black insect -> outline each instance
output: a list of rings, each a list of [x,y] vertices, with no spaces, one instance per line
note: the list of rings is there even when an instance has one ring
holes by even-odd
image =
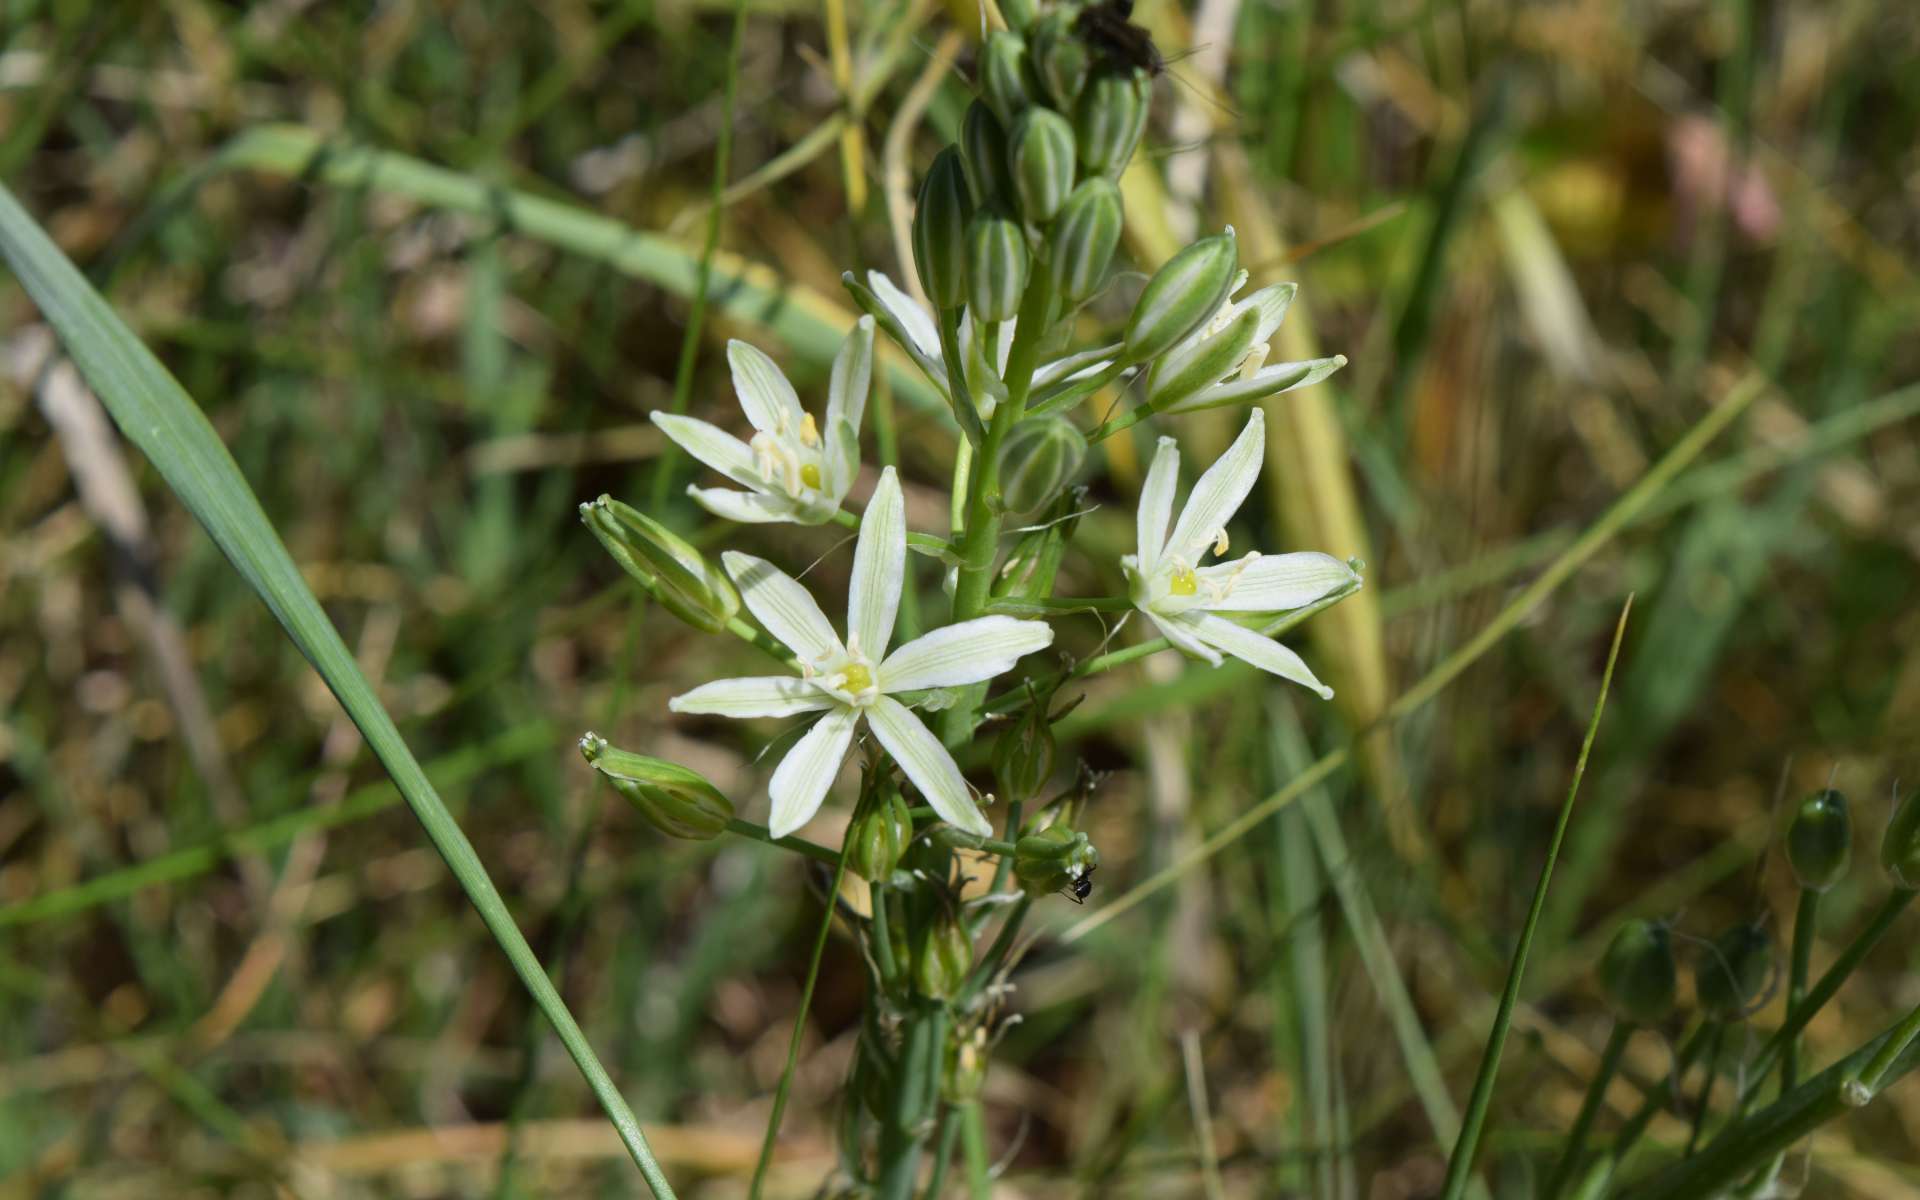
[[[1098,62],[1115,69],[1131,67],[1146,71],[1151,76],[1158,76],[1165,70],[1166,62],[1153,42],[1148,31],[1130,20],[1134,0],[1097,0],[1082,10],[1075,23],[1075,31],[1092,52]]]
[[[1084,904],[1093,887],[1091,876],[1096,867],[1088,867],[1085,872],[1071,882],[1063,892],[1077,904]]]

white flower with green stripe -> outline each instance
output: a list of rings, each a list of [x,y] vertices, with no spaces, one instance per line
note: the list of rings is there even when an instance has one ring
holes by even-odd
[[[823,714],[778,764],[770,783],[772,834],[781,837],[801,827],[817,812],[834,780],[862,721],[944,821],[982,837],[991,832],[951,754],[899,697],[903,694],[979,683],[1010,670],[1020,657],[1051,644],[1053,632],[1045,623],[993,615],[946,626],[887,652],[905,582],[906,528],[901,490],[893,467],[886,468],[863,516],[853,560],[846,639],[843,643],[810,593],[799,582],[760,558],[728,551],[722,560],[750,612],[797,658],[801,674],[719,680],[670,700],[671,710],[736,718],[781,717],[817,712]]]
[[[860,465],[859,432],[872,380],[874,321],[863,317],[846,339],[833,364],[824,424],[802,409],[795,389],[769,356],[739,339],[728,342],[728,357],[737,398],[755,432],[746,443],[711,423],[683,415],[657,411],[650,416],[666,435],[695,458],[747,489],[688,487],[689,495],[714,514],[737,522],[822,524],[832,519],[856,477]]]
[[[1324,553],[1304,552],[1270,555],[1251,552],[1234,561],[1201,566],[1206,554],[1224,555],[1230,546],[1226,528],[1257,481],[1265,453],[1264,414],[1256,408],[1236,441],[1197,481],[1177,521],[1172,518],[1180,453],[1173,438],[1161,438],[1143,486],[1137,520],[1137,552],[1120,560],[1129,578],[1133,603],[1180,651],[1218,666],[1227,654],[1330,698],[1334,695],[1293,651],[1223,614],[1278,613],[1305,607],[1360,582],[1351,565]]]

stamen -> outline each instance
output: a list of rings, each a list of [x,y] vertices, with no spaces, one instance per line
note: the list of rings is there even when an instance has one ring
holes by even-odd
[[[1212,551],[1216,557],[1223,557],[1227,552],[1230,546],[1229,538],[1226,530],[1223,526],[1216,534],[1213,542]]]
[[[799,438],[802,445],[810,448],[818,446],[821,441],[820,435],[814,417],[810,414],[803,414],[799,432]]]
[[[1253,347],[1242,362],[1240,369],[1240,377],[1244,380],[1252,378],[1264,364],[1270,352],[1270,347],[1263,343]]]

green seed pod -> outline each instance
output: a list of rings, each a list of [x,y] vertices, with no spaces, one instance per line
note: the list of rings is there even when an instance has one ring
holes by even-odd
[[[1843,794],[1833,789],[1824,789],[1808,796],[1797,807],[1785,839],[1787,857],[1802,889],[1824,893],[1845,875],[1850,865],[1852,830],[1847,802]]]
[[[912,964],[912,977],[915,990],[927,997],[945,1000],[959,992],[972,965],[973,946],[964,924],[943,911],[927,928],[916,946]]]
[[[1695,964],[1696,993],[1701,1005],[1713,1019],[1723,1021],[1737,1020],[1747,1015],[1769,981],[1774,965],[1772,939],[1758,923],[1744,922],[1729,928],[1697,952]]]
[[[1031,76],[1028,42],[1016,32],[996,31],[988,35],[981,49],[979,63],[981,97],[999,118],[1003,126],[1009,125],[1034,102],[1029,82]]]
[[[1050,109],[1035,107],[1028,110],[1014,123],[1009,140],[1010,164],[1014,187],[1022,215],[1033,225],[1043,225],[1055,216],[1073,189],[1075,174],[1075,154],[1072,128],[1064,117]]]
[[[1618,1019],[1642,1025],[1657,1024],[1670,1013],[1676,999],[1676,963],[1667,926],[1640,918],[1624,922],[1605,952],[1599,970],[1602,992]]]
[[[938,308],[954,308],[966,303],[965,240],[973,206],[958,147],[950,144],[935,158],[922,185],[912,225],[913,254],[923,290]]]
[[[884,882],[890,879],[915,830],[907,804],[897,790],[889,790],[885,797],[873,805],[854,822],[847,835],[847,866],[871,882]]]
[[[1083,181],[1068,198],[1054,220],[1048,241],[1050,250],[1048,265],[1054,292],[1070,305],[1084,300],[1103,285],[1122,232],[1123,218],[1120,192],[1111,180],[1099,176]]]
[[[1034,799],[1053,773],[1056,759],[1056,743],[1049,714],[1051,694],[1034,694],[1030,686],[1028,705],[1018,721],[1002,732],[996,740],[993,763],[996,781],[1002,797],[1012,802],[1023,804]]]
[[[1077,475],[1086,455],[1087,445],[1084,435],[1061,414],[1050,414],[1022,421],[1006,437],[1000,457],[1001,505],[1004,512],[1023,514],[1033,512],[1048,502]]]
[[[1037,17],[1038,11],[1036,0],[1000,0],[998,7],[1011,30],[1022,31],[1029,27]]]
[[[983,100],[975,99],[969,106],[962,123],[961,140],[963,159],[973,197],[980,207],[1010,211],[1016,200],[1009,165],[1009,149],[1005,126]]]
[[[1090,889],[1089,875],[1099,866],[1099,855],[1085,834],[1058,824],[1019,838],[1015,845],[1014,872],[1016,878],[1028,895],[1037,898],[1071,888],[1076,899],[1085,899],[1085,889]]]
[[[708,562],[697,549],[648,516],[604,494],[594,501],[578,506],[581,519],[613,558],[630,574],[642,582],[663,606],[687,623],[706,632],[720,632],[740,608],[740,597],[725,573]]]
[[[1898,886],[1907,889],[1920,889],[1920,793],[1915,793],[1899,804],[1883,838],[1881,850],[1881,863]]]
[[[1017,315],[1027,284],[1031,263],[1025,234],[1017,223],[1003,217],[980,214],[969,225],[967,235],[967,303],[975,321],[1006,321]]]
[[[1117,176],[1130,160],[1146,127],[1149,111],[1151,80],[1145,71],[1135,69],[1125,74],[1097,74],[1089,81],[1076,103],[1074,123],[1080,162],[1088,172]]]
[[[1087,80],[1091,64],[1091,55],[1086,44],[1078,35],[1074,27],[1078,14],[1077,9],[1059,8],[1036,20],[1030,29],[1033,71],[1054,105],[1062,112],[1073,112],[1078,98]]]
[[[1223,328],[1203,338],[1186,354],[1183,349],[1157,358],[1150,372],[1147,387],[1147,406],[1154,411],[1166,411],[1206,390],[1240,365],[1255,345],[1262,317],[1258,308],[1249,306]]]
[[[1231,289],[1237,269],[1237,241],[1230,226],[1225,233],[1201,239],[1175,254],[1155,274],[1144,289],[1126,327],[1124,355],[1128,362],[1140,363],[1160,356],[1212,316]]]
[[[729,801],[707,779],[688,769],[666,761],[613,748],[600,736],[589,731],[580,738],[579,747],[586,760],[658,831],[668,836],[692,840],[710,840],[724,832],[735,811]]]

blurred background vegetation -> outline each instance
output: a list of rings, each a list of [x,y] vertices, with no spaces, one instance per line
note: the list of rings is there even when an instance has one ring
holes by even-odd
[[[1354,360],[1331,384],[1276,404],[1268,500],[1248,508],[1261,546],[1365,554],[1367,599],[1317,619],[1302,648],[1342,692],[1334,706],[1165,656],[1090,684],[1065,753],[1106,772],[1089,823],[1104,856],[1090,908],[1043,904],[1038,924],[1057,933],[1172,861],[1346,737],[1470,635],[1710,408],[1741,386],[1761,393],[1741,422],[1490,655],[1298,803],[1070,948],[1045,935],[1024,968],[987,1101],[1006,1196],[1431,1195],[1626,593],[1636,612],[1497,1095],[1490,1159],[1497,1178],[1568,1125],[1607,1029],[1589,970],[1620,914],[1672,915],[1694,935],[1792,904],[1792,879],[1769,848],[1777,800],[1833,781],[1856,799],[1860,865],[1827,902],[1831,949],[1884,890],[1868,852],[1896,778],[1920,779],[1920,398],[1920,279],[1920,11],[1861,0],[1507,4],[1273,0],[1143,1],[1137,14],[1174,62],[1128,196],[1135,268],[1230,220],[1256,283],[1301,281],[1285,337]],[[721,132],[732,134],[713,297],[690,368],[693,412],[732,414],[723,338],[755,339],[816,396],[847,314],[842,269],[899,271],[898,205],[962,112],[978,14],[921,0],[745,0],[735,114],[724,119],[734,8],[713,0],[213,4],[0,2],[0,174],[205,407],[690,1196],[741,1196],[782,1063],[820,904],[801,863],[753,843],[666,844],[594,784],[572,745],[583,729],[701,768],[758,816],[767,772],[754,731],[666,715],[665,697],[751,660],[644,607],[578,523],[573,506],[604,491],[644,505],[662,448],[644,414],[672,400]],[[8,279],[0,308],[0,1195],[631,1196],[640,1181],[457,889],[337,707],[259,603],[62,366],[34,308]],[[848,1064],[862,972],[840,940],[829,948],[772,1191],[806,1196],[832,1163],[831,1105]],[[1920,1089],[1909,1086],[1819,1138],[1787,1174],[1819,1196],[1920,1196]],[[1106,442],[1069,593],[1114,592],[1145,440]],[[1812,1028],[1816,1063],[1920,1000],[1910,922]],[[908,386],[887,405],[915,528],[940,529],[950,427]],[[703,530],[837,581],[849,558],[834,529]],[[1179,424],[1191,471],[1238,423],[1214,413]],[[1632,1043],[1626,1074],[1658,1081],[1670,1052],[1651,1034]],[[508,215],[507,195],[552,201],[545,224]]]

